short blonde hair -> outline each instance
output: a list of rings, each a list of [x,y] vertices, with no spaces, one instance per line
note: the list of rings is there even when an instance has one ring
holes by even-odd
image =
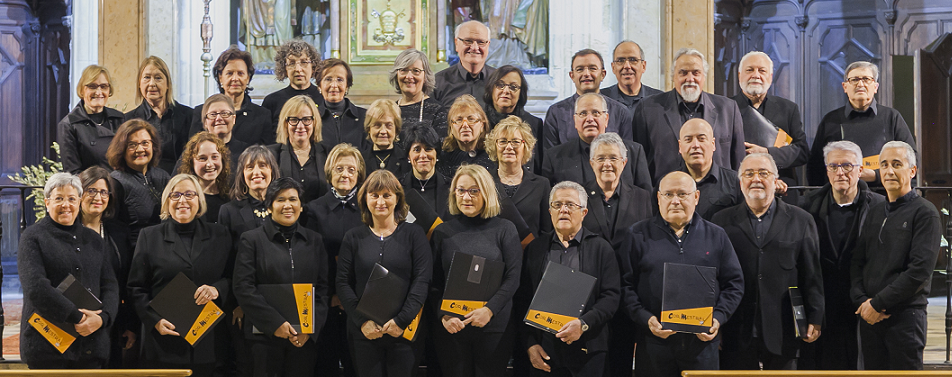
[[[371,127],[382,117],[386,115],[389,115],[393,117],[395,132],[395,141],[399,141],[399,137],[402,125],[401,111],[398,105],[393,101],[389,99],[378,99],[373,101],[366,111],[364,123],[364,130],[368,140],[372,140],[370,134]]]
[[[165,95],[166,102],[169,106],[174,104],[173,92],[173,83],[168,66],[161,58],[154,56],[149,56],[142,61],[139,67],[138,73],[136,77],[136,82],[135,86],[136,90],[136,102],[141,103],[144,99],[140,85],[143,72],[148,66],[154,66],[165,76],[167,91]]]
[[[465,94],[456,98],[448,112],[447,119],[447,123],[450,127],[447,135],[443,142],[442,149],[447,152],[459,149],[459,142],[454,134],[453,119],[458,115],[466,113],[475,113],[479,118],[482,125],[482,131],[477,137],[477,144],[476,149],[485,149],[484,140],[487,133],[488,121],[487,117],[483,109],[472,95]]]
[[[531,159],[534,147],[537,141],[529,125],[517,116],[510,115],[498,123],[486,138],[485,149],[489,157],[493,161],[498,161],[498,153],[503,151],[497,148],[496,140],[503,138],[508,138],[513,136],[515,132],[519,132],[524,142],[522,147],[524,151],[524,155],[521,164],[524,165]]]
[[[332,178],[332,172],[333,168],[341,158],[348,157],[354,157],[357,162],[357,180],[354,187],[360,187],[365,179],[366,173],[366,168],[364,159],[359,149],[348,143],[340,143],[332,148],[327,157],[324,168],[326,178],[330,187],[333,187]]]
[[[207,203],[202,189],[197,177],[191,174],[181,173],[183,174],[178,174],[171,178],[163,191],[161,199],[162,201],[160,213],[159,217],[163,220],[169,219],[169,198],[174,187],[178,184],[184,181],[188,181],[192,183],[198,196],[199,202],[199,208],[196,214],[196,218],[203,216],[207,210]]]
[[[105,67],[98,65],[88,65],[83,71],[77,83],[76,92],[77,96],[81,99],[83,98],[83,90],[85,86],[90,84],[96,80],[102,73],[105,77],[110,86],[107,97],[111,97],[113,94],[112,79],[110,73]]]
[[[461,176],[465,175],[470,177],[476,181],[484,200],[483,208],[480,211],[480,217],[486,219],[494,217],[499,215],[501,211],[498,195],[494,181],[491,175],[484,166],[473,164],[459,166],[451,184],[448,202],[449,210],[450,215],[457,215],[461,214],[458,205],[456,193],[457,183]]]
[[[311,109],[314,120],[312,124],[313,128],[311,142],[318,143],[322,141],[322,123],[317,105],[308,95],[298,95],[288,100],[281,109],[277,126],[276,135],[276,142],[280,144],[288,144],[289,136],[287,128],[287,118],[305,108]]]

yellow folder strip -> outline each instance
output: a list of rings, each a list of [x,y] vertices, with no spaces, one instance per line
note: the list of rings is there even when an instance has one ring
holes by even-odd
[[[879,160],[880,155],[876,155],[863,158],[862,163],[864,169],[869,169],[878,170],[880,163],[880,158]]]
[[[208,302],[204,307],[202,311],[184,338],[189,344],[194,345],[202,336],[224,313],[217,305],[212,302]]]
[[[299,322],[301,325],[301,333],[308,334],[314,334],[313,317],[313,284],[293,284],[293,288],[299,316]]]
[[[418,329],[419,324],[423,310],[422,306],[418,313],[408,326],[405,329],[402,335],[403,338],[414,342],[416,333]]]
[[[714,325],[711,320],[713,313],[713,307],[703,307],[701,308],[691,308],[668,311],[662,311],[662,317],[660,322],[700,326]]]
[[[61,353],[65,353],[65,352],[75,340],[76,338],[44,319],[36,313],[33,313],[29,320],[30,325],[34,328],[52,345]]]
[[[526,320],[543,326],[557,332],[566,324],[571,321],[577,319],[577,317],[573,317],[535,310],[529,310],[526,316]]]
[[[793,140],[784,130],[780,129],[774,143],[774,147],[780,148],[789,145]]]
[[[433,232],[436,228],[436,227],[444,222],[440,219],[442,218],[437,218],[431,226],[427,233],[427,235],[428,241],[431,237]]]
[[[483,301],[448,300],[442,300],[441,310],[452,313],[461,315],[465,315],[477,309],[484,307],[487,302]]]

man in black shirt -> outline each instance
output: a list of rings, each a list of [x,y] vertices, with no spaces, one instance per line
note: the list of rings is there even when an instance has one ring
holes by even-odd
[[[272,127],[276,128],[282,108],[289,99],[298,95],[307,95],[318,104],[324,104],[323,98],[317,86],[312,84],[311,79],[315,77],[321,65],[320,56],[315,48],[306,42],[299,40],[291,40],[278,47],[276,53],[274,74],[276,80],[281,81],[289,78],[289,86],[267,95],[262,102],[262,106],[271,112]]]
[[[844,76],[843,88],[849,99],[849,103],[826,114],[820,122],[815,135],[807,168],[808,184],[818,186],[824,184],[826,180],[822,151],[825,145],[832,141],[847,140],[857,143],[863,152],[864,170],[861,179],[872,185],[879,186],[879,161],[878,154],[883,145],[890,141],[902,141],[915,146],[915,141],[905,121],[897,110],[878,104],[874,97],[878,90],[879,69],[875,64],[859,60],[847,66]]]
[[[495,71],[494,67],[486,65],[490,41],[490,30],[486,25],[478,21],[472,20],[458,25],[455,32],[455,48],[460,60],[455,64],[435,74],[436,86],[433,93],[433,98],[445,107],[449,109],[456,98],[464,94],[471,94],[478,102],[484,109],[486,105],[483,101],[487,78]]]
[[[720,210],[740,204],[744,199],[740,189],[736,172],[730,169],[719,166],[713,161],[713,155],[716,148],[716,143],[711,126],[704,119],[691,119],[681,127],[678,144],[683,163],[680,170],[688,174],[695,180],[700,196],[695,212],[704,219],[710,220]]]
[[[888,202],[872,208],[854,252],[851,267],[851,299],[861,319],[859,328],[865,370],[921,370],[923,366],[923,353],[926,337],[926,311],[933,273],[940,246],[941,226],[938,213],[933,204],[912,190],[911,183],[917,172],[915,152],[910,145],[899,141],[885,143],[878,155],[883,185],[887,192]]]
[[[601,89],[600,93],[625,105],[633,113],[634,109],[643,98],[662,93],[662,91],[643,84],[641,80],[646,69],[643,50],[639,44],[629,40],[625,40],[617,44],[613,52],[613,59],[611,63],[612,70],[618,84]]]

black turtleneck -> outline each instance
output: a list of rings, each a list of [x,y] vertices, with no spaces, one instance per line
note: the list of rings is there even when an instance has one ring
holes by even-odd
[[[192,243],[194,236],[196,228],[196,223],[194,220],[187,223],[181,223],[173,219],[172,222],[173,228],[175,232],[179,236],[189,253],[191,255],[192,247]]]
[[[71,233],[76,231],[79,227],[81,223],[80,219],[77,217],[71,225],[65,225],[61,224],[55,220],[51,222],[55,227],[61,230],[71,232]]]
[[[103,111],[98,112],[100,113],[88,114],[87,115],[92,122],[98,125],[102,124],[106,118],[106,113],[107,112]]]
[[[333,114],[337,115],[341,114],[344,110],[345,109],[346,101],[342,101],[335,103],[330,102],[325,99],[325,104],[328,110],[332,112]]]
[[[286,240],[290,240],[293,236],[294,233],[297,229],[298,225],[297,221],[288,226],[281,225],[272,218],[271,220],[272,224],[282,235]]]

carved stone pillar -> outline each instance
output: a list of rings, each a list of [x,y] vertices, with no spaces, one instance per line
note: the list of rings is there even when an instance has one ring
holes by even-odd
[[[714,0],[665,0],[665,22],[662,35],[664,36],[662,62],[665,69],[667,88],[672,87],[671,67],[674,55],[680,48],[688,47],[697,49],[704,54],[709,64],[713,67],[714,51]],[[709,71],[703,90],[712,93],[714,86],[713,79],[713,72]]]

